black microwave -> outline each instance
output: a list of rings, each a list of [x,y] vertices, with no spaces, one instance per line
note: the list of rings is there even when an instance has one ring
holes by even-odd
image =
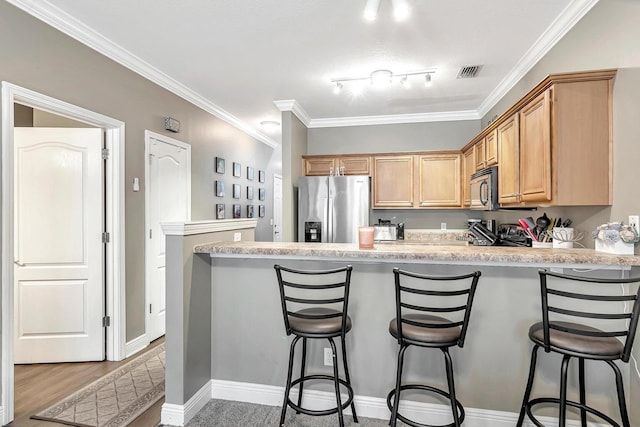
[[[496,165],[479,171],[471,175],[470,188],[470,209],[475,210],[482,210],[491,211],[499,209],[498,198],[498,173]]]

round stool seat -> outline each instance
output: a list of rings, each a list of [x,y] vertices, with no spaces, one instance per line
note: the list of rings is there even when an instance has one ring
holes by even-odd
[[[427,326],[430,324],[447,324],[452,323],[447,319],[433,315],[412,313],[404,316],[404,319],[419,323],[428,324],[424,326],[418,326],[407,323],[402,323],[402,331],[404,338],[409,340],[433,344],[456,343],[460,336],[461,332],[461,327],[457,326],[453,327],[446,327],[440,328]],[[398,338],[398,333],[397,318],[393,318],[389,324],[389,332],[394,338]]]
[[[569,352],[585,354],[601,357],[611,356],[616,357],[622,354],[624,350],[624,345],[621,341],[614,337],[600,337],[579,335],[549,328],[549,341],[551,345],[559,351],[565,350]],[[529,336],[532,341],[544,347],[544,327],[543,322],[539,322],[532,325],[529,330]],[[549,324],[583,331],[594,332],[603,332],[599,329],[577,323],[556,321]]]
[[[314,307],[297,311],[296,313],[301,315],[314,316],[336,315],[335,317],[323,318],[305,318],[289,315],[289,323],[293,333],[325,335],[339,334],[342,326],[341,319],[342,312],[337,310],[323,307]],[[347,315],[346,318],[346,332],[350,331],[352,326],[351,318]]]

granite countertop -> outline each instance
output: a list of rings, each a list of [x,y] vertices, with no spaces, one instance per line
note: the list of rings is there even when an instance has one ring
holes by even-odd
[[[352,260],[366,262],[414,262],[433,263],[514,266],[518,265],[539,266],[586,266],[621,267],[640,266],[640,256],[606,254],[590,249],[551,249],[473,246],[458,242],[447,244],[443,242],[421,244],[414,241],[407,244],[376,243],[373,249],[359,249],[357,244],[302,243],[294,242],[245,242],[214,242],[196,246],[193,252],[209,254],[213,257],[254,258],[272,258],[329,259]]]

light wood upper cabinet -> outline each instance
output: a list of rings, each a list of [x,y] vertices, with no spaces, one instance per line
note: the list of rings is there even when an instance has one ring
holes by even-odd
[[[373,207],[397,207],[410,208],[414,206],[414,155],[399,155],[397,156],[387,156],[375,157],[373,161],[374,166],[373,177]]]
[[[470,185],[471,175],[476,171],[475,152],[474,148],[470,148],[462,153],[463,160],[462,163],[462,189],[463,207],[470,207]]]
[[[474,154],[476,165],[475,170],[478,171],[486,167],[486,159],[485,142],[485,138],[483,138],[474,145]]]
[[[461,195],[460,172],[461,155],[457,153],[439,154],[423,155],[417,156],[419,165],[418,184],[419,197],[418,202],[418,207],[461,207],[462,198]]]
[[[303,167],[304,175],[309,176],[328,176],[336,170],[336,163],[334,157],[326,157],[315,156],[311,157],[303,157]]]
[[[497,130],[495,129],[487,135],[484,140],[485,156],[485,162],[486,160],[485,168],[493,165],[498,164],[499,155],[498,148]]]
[[[520,166],[519,143],[519,125],[518,114],[514,114],[508,119],[497,127],[497,138],[500,163],[498,170],[499,204],[511,203],[515,203],[519,201],[519,195],[520,187],[519,180]]]
[[[303,171],[305,176],[324,176],[341,174],[348,175],[371,175],[371,157],[367,155],[331,156],[318,156],[312,155],[310,156],[303,156]]]
[[[527,202],[547,202],[551,200],[551,109],[550,100],[551,88],[534,99],[519,112],[520,127],[520,201]]]

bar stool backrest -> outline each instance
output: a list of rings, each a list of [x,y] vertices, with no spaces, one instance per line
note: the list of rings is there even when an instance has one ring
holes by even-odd
[[[398,341],[401,346],[403,338],[402,325],[407,324],[420,327],[435,328],[442,328],[461,327],[461,332],[457,343],[458,347],[463,347],[465,339],[473,301],[477,285],[481,272],[477,271],[469,274],[454,276],[431,276],[402,270],[394,268],[396,299],[396,318],[401,320],[397,323],[398,333]],[[412,313],[423,313],[445,318],[448,322],[440,322],[430,323],[423,321],[417,322],[407,318],[407,315]]]
[[[323,270],[299,270],[283,267],[278,264],[274,265],[277,276],[284,322],[287,335],[292,333],[288,316],[306,319],[317,320],[337,317],[341,317],[341,324],[342,336],[346,334],[347,313],[352,266],[348,265],[342,268]],[[330,308],[338,311],[326,314],[319,314],[299,313],[303,308],[321,307]]]
[[[619,279],[575,276],[557,273],[542,269],[539,270],[542,304],[542,314],[545,352],[550,352],[550,329],[581,336],[602,337],[615,337],[622,340],[625,348],[619,358],[628,363],[635,336],[640,312],[639,296],[640,286],[637,286],[635,292],[627,291],[624,286],[640,282],[640,277]],[[588,329],[571,327],[568,322],[593,327]]]

